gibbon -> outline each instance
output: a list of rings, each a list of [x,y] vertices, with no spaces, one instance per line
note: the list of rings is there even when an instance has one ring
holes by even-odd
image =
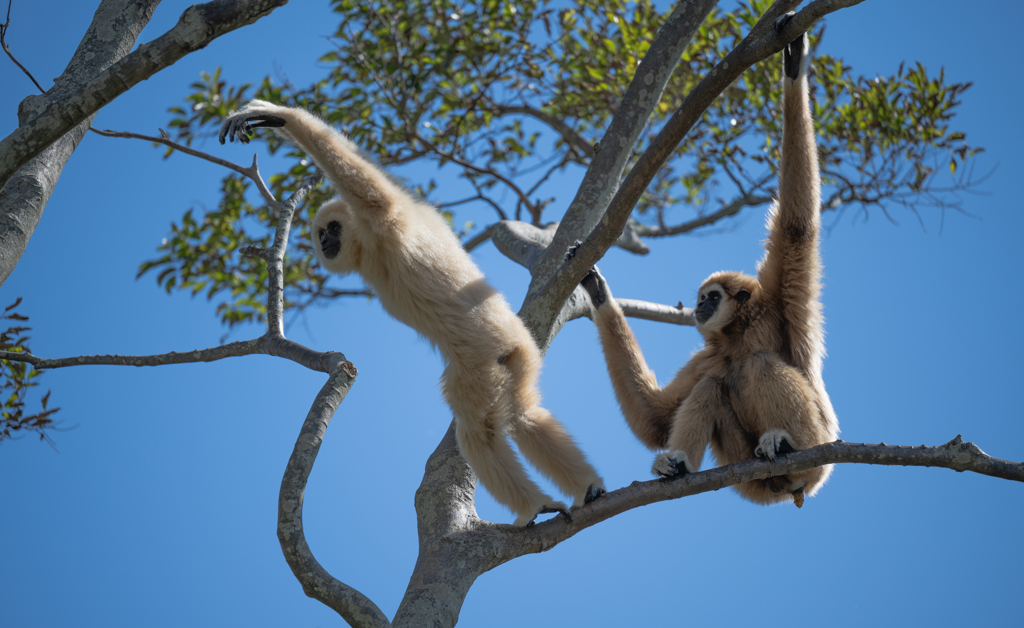
[[[389,314],[417,331],[439,350],[446,364],[441,381],[442,391],[456,418],[456,432],[459,449],[490,494],[517,514],[516,526],[528,525],[542,512],[561,512],[569,517],[567,507],[546,494],[531,480],[505,437],[510,435],[523,455],[561,490],[574,498],[574,506],[584,504],[604,493],[603,481],[562,425],[541,405],[537,384],[541,363],[540,353],[530,333],[500,293],[490,286],[437,209],[416,199],[378,167],[366,159],[349,139],[306,111],[253,100],[227,118],[220,131],[220,142],[236,138],[247,143],[254,127],[275,127],[278,133],[304,150],[329,179],[340,197],[318,208],[312,227],[315,255],[325,268],[337,274],[356,272],[367,282]]]
[[[669,450],[657,456],[651,471],[666,478],[698,470],[708,444],[719,464],[730,464],[758,456],[776,460],[776,456],[836,440],[838,423],[821,377],[824,342],[822,310],[819,298],[821,269],[819,246],[820,182],[816,143],[808,100],[807,67],[808,44],[806,32],[784,49],[783,126],[777,202],[769,212],[766,251],[755,278],[738,272],[717,272],[701,285],[695,310],[696,326],[706,342],[665,388],[659,388],[621,311],[596,267],[581,282],[589,294],[613,387],[630,429],[647,447]],[[743,497],[760,504],[793,500],[798,507],[824,483],[831,472],[831,465],[789,475],[742,483],[735,487]],[[775,22],[780,31],[791,14]]]

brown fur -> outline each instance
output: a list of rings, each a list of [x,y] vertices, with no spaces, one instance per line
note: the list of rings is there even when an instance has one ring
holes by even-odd
[[[578,504],[583,504],[589,487],[602,488],[604,483],[560,423],[541,406],[537,383],[542,359],[533,338],[499,292],[490,286],[441,215],[432,207],[413,198],[372,163],[364,159],[351,141],[308,112],[254,100],[231,117],[267,115],[283,118],[285,126],[277,130],[305,150],[330,180],[341,198],[321,207],[313,221],[313,243],[320,264],[339,275],[357,271],[371,287],[388,313],[413,328],[439,349],[446,363],[440,387],[456,418],[456,432],[461,452],[492,496],[517,514],[516,525],[525,525],[544,509],[566,508],[541,491],[528,475],[505,437],[514,439],[525,457]],[[342,225],[340,253],[328,260],[321,249],[318,235],[334,220]]]
[[[685,471],[698,471],[708,444],[720,465],[753,458],[765,433],[783,429],[797,442],[789,442],[797,450],[836,440],[839,426],[821,378],[824,336],[820,299],[821,264],[819,255],[820,185],[816,144],[809,106],[806,74],[802,70],[796,80],[784,79],[784,126],[777,202],[769,212],[767,249],[756,278],[733,272],[713,273],[700,287],[702,298],[716,288],[725,293],[713,317],[697,325],[706,342],[665,388],[659,388],[621,312],[607,290],[608,300],[595,310],[595,318],[616,395],[631,430],[649,448],[671,450],[656,460],[655,472],[670,474],[677,472],[674,462],[687,465]],[[747,499],[764,504],[813,495],[829,476],[831,465],[796,474],[740,484],[735,488]],[[735,298],[743,289],[751,296],[745,301]],[[774,446],[767,457],[774,458]]]

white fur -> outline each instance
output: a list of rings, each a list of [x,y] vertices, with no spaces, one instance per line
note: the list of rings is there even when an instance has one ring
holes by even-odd
[[[755,455],[765,457],[774,462],[776,459],[778,449],[781,447],[783,440],[787,441],[796,450],[796,445],[795,441],[786,430],[778,429],[774,429],[766,432],[759,438],[759,444],[755,450]]]
[[[652,467],[652,473],[659,476],[666,477],[673,477],[686,472],[692,473],[697,471],[689,460],[685,452],[678,450],[662,453],[656,457]]]
[[[317,258],[326,269],[339,274],[358,272],[374,291],[387,313],[415,329],[439,350],[447,364],[442,379],[442,390],[456,418],[456,432],[461,452],[489,492],[517,514],[516,525],[527,525],[543,509],[566,507],[541,491],[526,473],[506,437],[514,438],[522,454],[560,489],[580,502],[591,485],[602,487],[604,483],[560,423],[541,406],[537,387],[541,358],[531,335],[500,293],[490,286],[439,212],[415,198],[364,157],[349,139],[306,111],[253,100],[228,120],[273,115],[285,120],[285,126],[276,130],[305,150],[332,183],[340,198],[322,206],[314,218],[312,238]],[[341,224],[341,249],[335,258],[327,259],[320,247],[320,234],[333,220]]]

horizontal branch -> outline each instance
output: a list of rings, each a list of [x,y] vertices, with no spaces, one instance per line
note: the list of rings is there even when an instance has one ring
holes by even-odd
[[[660,322],[682,325],[695,326],[694,309],[683,307],[681,303],[677,306],[672,306],[639,300],[615,298],[615,300],[625,316]]]
[[[972,442],[965,442],[959,435],[945,445],[931,447],[914,447],[849,443],[839,441],[780,456],[775,463],[759,458],[695,473],[688,473],[676,478],[637,482],[609,493],[588,505],[572,511],[573,522],[559,516],[520,532],[510,526],[497,526],[509,535],[500,564],[524,554],[545,551],[585,529],[628,510],[659,502],[717,490],[748,481],[795,473],[828,464],[841,463],[933,467],[947,468],[960,472],[967,471],[1018,482],[1024,482],[1024,464],[990,457]]]
[[[106,354],[47,359],[25,352],[0,351],[0,359],[29,363],[38,369],[52,369],[76,366],[99,365],[132,366],[140,367],[217,361],[226,358],[258,354],[271,355],[288,359],[316,371],[330,373],[336,364],[346,361],[345,356],[337,352],[317,352],[285,338],[268,333],[258,338],[235,342],[211,348],[151,355],[128,355]]]

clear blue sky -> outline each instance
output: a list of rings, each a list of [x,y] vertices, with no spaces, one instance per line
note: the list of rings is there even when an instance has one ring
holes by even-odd
[[[60,453],[31,438],[0,445],[0,625],[21,626],[339,626],[335,613],[304,596],[281,555],[275,531],[279,479],[307,408],[325,377],[280,359],[251,356],[209,364],[158,368],[84,367],[46,373],[44,380],[68,430],[54,435]],[[764,621],[801,625],[1019,625],[1024,609],[1024,486],[1002,480],[945,470],[842,465],[824,490],[802,508],[753,506],[726,490],[635,510],[586,531],[543,555],[521,558],[482,576],[469,594],[460,618],[463,626],[617,626],[665,623],[712,627]],[[998,168],[981,195],[964,200],[969,215],[924,213],[926,230],[897,210],[900,225],[848,211],[824,241],[828,351],[824,374],[846,441],[941,445],[959,433],[997,457],[1024,460],[1024,433],[1019,406],[1024,336],[1021,325],[1024,218],[1018,173],[1023,170],[1019,46],[1020,3],[999,1],[969,12],[961,2],[868,2],[830,16],[823,48],[866,76],[892,74],[901,61],[919,61],[953,81],[973,81],[954,124],[985,152],[978,169]],[[31,316],[33,352],[46,357],[101,353],[145,354],[213,346],[224,333],[209,302],[159,290],[151,277],[133,277],[184,210],[215,206],[222,169],[183,155],[165,161],[148,143],[88,135],[69,162],[21,263],[0,291],[2,306],[23,295],[22,312]],[[413,497],[426,459],[448,426],[451,417],[436,388],[441,359],[410,330],[384,315],[377,304],[356,299],[313,310],[289,329],[292,339],[317,349],[343,351],[361,374],[331,426],[305,496],[309,545],[325,568],[394,615],[417,555]],[[275,71],[302,85],[323,73],[316,61],[335,22],[323,2],[293,2],[250,27],[226,36],[132,90],[99,113],[95,126],[153,134],[201,71],[222,65],[228,82],[254,82]],[[610,391],[591,322],[569,323],[547,354],[542,385],[548,406],[575,435],[612,489],[649,476],[652,455],[629,434]],[[601,264],[617,296],[688,304],[704,276],[723,268],[753,271],[764,229],[760,207],[732,222],[728,233],[654,241],[646,259],[613,249]],[[15,1],[8,43],[45,86],[62,71],[90,20],[95,2]],[[695,329],[636,321],[634,327],[651,366],[664,381],[701,342]],[[488,243],[473,254],[488,276],[518,308],[529,277]],[[15,129],[17,103],[34,89],[13,65],[0,57],[0,137]],[[139,40],[149,41],[173,25],[187,3],[167,1]],[[484,518],[507,523],[511,516],[480,490],[477,509]],[[205,149],[245,164],[253,149],[210,143]],[[233,331],[232,340],[256,336],[259,328]],[[425,182],[430,170],[402,172]]]

